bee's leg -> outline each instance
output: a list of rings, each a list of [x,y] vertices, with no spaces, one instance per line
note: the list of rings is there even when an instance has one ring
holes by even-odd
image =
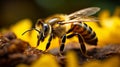
[[[60,46],[60,54],[63,53],[64,48],[66,40],[66,34],[62,36],[62,41],[60,42],[62,42]]]
[[[86,48],[83,40],[80,34],[76,34],[78,35],[78,39],[80,44],[81,51],[84,56],[86,56]]]
[[[84,44],[84,42],[81,36],[82,35],[75,33],[77,34],[74,33],[69,35],[68,34],[67,38],[71,38],[76,35],[77,35],[80,45],[81,51],[84,56],[88,56],[86,54],[86,48]]]
[[[50,47],[50,44],[52,40],[53,34],[51,34],[48,40],[48,43],[47,43],[45,51]]]
[[[42,34],[38,34],[40,35],[37,35],[38,41],[37,42],[37,46],[35,47],[39,46],[41,40],[44,40],[44,38]]]
[[[40,38],[41,39],[38,35],[37,37],[38,38],[37,45],[36,47],[39,46],[40,42]]]

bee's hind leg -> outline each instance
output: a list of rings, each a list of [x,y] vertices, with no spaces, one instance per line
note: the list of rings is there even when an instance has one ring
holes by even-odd
[[[80,45],[81,51],[84,56],[86,56],[86,48],[83,40],[80,34],[75,34],[79,37],[78,38]]]
[[[88,57],[86,53],[86,48],[83,40],[80,34],[76,33],[73,33],[67,36],[68,39],[73,37],[73,36],[77,35],[80,45],[80,49],[82,54],[87,57]]]
[[[64,48],[66,40],[67,37],[68,39],[74,37],[72,36],[76,36],[77,35],[80,45],[80,49],[82,54],[86,57],[88,57],[86,53],[86,48],[83,40],[80,34],[74,33],[69,35],[66,36],[66,35],[67,34],[63,35],[62,40],[62,42],[60,46],[60,53],[61,57],[64,49]]]

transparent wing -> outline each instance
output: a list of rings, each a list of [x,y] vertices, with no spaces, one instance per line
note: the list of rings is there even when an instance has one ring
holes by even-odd
[[[73,23],[78,22],[76,23],[83,22],[98,22],[100,20],[98,18],[94,17],[78,17],[72,20],[68,20],[63,22],[58,23],[60,24],[64,24]]]
[[[90,16],[94,14],[100,10],[100,8],[98,7],[90,7],[88,8],[87,8],[80,10],[68,15],[69,18],[72,19],[76,18],[77,17]]]
[[[82,22],[89,22],[94,21],[95,22],[99,21],[99,19],[95,17],[78,17],[72,20],[84,21]]]

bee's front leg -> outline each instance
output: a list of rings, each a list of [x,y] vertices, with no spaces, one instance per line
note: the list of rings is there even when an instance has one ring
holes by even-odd
[[[40,38],[41,40],[40,36],[37,35],[38,40],[37,43],[36,47],[39,46],[40,42]]]
[[[50,44],[52,40],[53,34],[51,34],[48,40],[48,43],[47,43],[45,51],[50,47]]]
[[[39,35],[37,35],[38,41],[37,42],[37,46],[39,46],[40,42],[40,41],[44,41],[44,38],[42,33],[39,33]]]

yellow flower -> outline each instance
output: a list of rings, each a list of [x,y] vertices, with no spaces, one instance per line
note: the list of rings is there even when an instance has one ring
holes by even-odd
[[[14,25],[13,24],[10,28],[11,31],[15,33],[17,37],[23,39],[21,40],[29,41],[30,36],[29,35],[31,34],[27,33],[23,36],[22,35],[23,32],[31,28],[32,27],[32,23],[31,20],[27,19],[23,19],[25,20],[22,20],[18,22]]]
[[[67,53],[66,58],[66,67],[79,67],[78,62],[77,55],[72,51],[71,51]]]
[[[40,59],[39,59],[30,66],[33,67],[40,67],[38,66],[43,67],[50,67],[48,66],[53,67],[59,67],[58,63],[56,61],[55,57],[51,55],[47,54],[46,55],[42,55]]]
[[[119,42],[120,36],[120,16],[119,18],[120,11],[120,7],[118,7],[113,15],[114,16],[110,16],[110,14],[108,10],[105,10],[100,13],[99,16],[101,27],[98,26],[97,23],[93,22],[85,22],[95,31],[98,38],[98,44],[99,46],[103,46],[103,45],[112,43],[116,44],[114,43],[119,43],[120,45],[120,40]],[[14,32],[18,38],[19,38],[25,41],[29,42],[32,47],[36,47],[37,41],[37,32],[33,30],[34,31],[28,32],[24,35],[22,37],[22,33],[27,30],[31,29],[32,25],[32,24],[31,20],[27,19],[23,19],[25,20],[22,20],[18,22],[14,25],[10,27],[10,30]],[[56,58],[55,56],[48,54],[43,54],[39,59],[34,62],[29,66],[30,65],[21,64],[16,67],[40,67],[38,66],[43,67],[59,67],[61,66],[57,63]],[[105,67],[119,67],[120,60],[119,60],[120,58],[118,57],[114,57],[112,58],[111,58],[107,60],[103,61],[99,61],[97,60],[86,63],[81,66],[83,67],[102,67],[100,66]],[[73,52],[68,52],[66,56],[65,55],[66,59],[66,67],[79,67],[77,57],[75,53]],[[48,41],[48,39],[49,35],[46,39],[45,37],[45,41],[40,43],[40,46],[37,47],[38,49],[45,50],[46,44]],[[59,39],[57,38],[53,40],[52,41],[50,49],[51,48],[58,47],[59,45]],[[73,41],[77,41],[77,38],[72,38]],[[70,41],[72,40],[67,40],[67,41],[66,43],[72,42]]]

